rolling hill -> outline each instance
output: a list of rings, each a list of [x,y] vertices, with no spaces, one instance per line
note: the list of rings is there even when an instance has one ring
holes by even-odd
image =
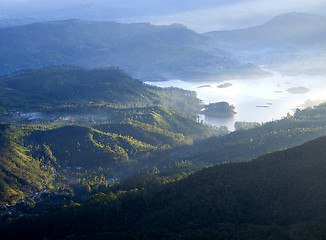
[[[142,168],[146,165],[154,165],[156,161],[150,164],[144,163],[147,155],[177,146],[192,144],[193,139],[199,139],[205,136],[211,135],[215,132],[208,127],[197,123],[171,110],[160,107],[148,107],[130,110],[129,114],[125,111],[119,112],[126,118],[121,122],[99,124],[95,124],[91,126],[67,125],[51,129],[44,130],[32,129],[22,139],[25,146],[30,148],[35,159],[41,158],[47,152],[56,159],[51,164],[58,169],[81,167],[85,169],[110,168],[113,174],[119,169],[121,176],[129,174],[124,173],[125,167],[131,165],[136,169]]]
[[[77,192],[90,186],[94,187],[94,183],[107,186],[109,178],[123,178],[154,167],[161,159],[154,160],[148,157],[154,154],[162,155],[173,147],[192,144],[193,140],[214,134],[214,130],[190,119],[173,110],[162,107],[154,106],[152,107],[114,109],[115,121],[111,118],[112,122],[92,124],[91,126],[85,126],[74,124],[54,125],[42,123],[40,125],[31,123],[15,124],[0,124],[0,210],[7,204],[12,204],[41,190],[51,192],[65,189]],[[84,179],[89,179],[81,182],[75,179]]]
[[[147,85],[138,80],[132,78],[118,68],[98,69],[88,69],[80,67],[70,66],[61,66],[59,67],[49,67],[36,70],[28,70],[20,71],[12,75],[0,77],[0,91],[2,99],[0,106],[8,111],[15,109],[19,109],[22,111],[45,111],[52,107],[57,107],[63,105],[76,104],[80,106],[89,106],[90,104],[115,105],[157,105],[172,106],[179,110],[187,112],[196,112],[200,107],[200,100],[196,97],[196,93],[180,89],[172,88],[165,89]]]

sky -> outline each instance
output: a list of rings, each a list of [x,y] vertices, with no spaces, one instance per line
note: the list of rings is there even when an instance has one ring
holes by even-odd
[[[274,17],[281,14],[291,12],[304,12],[321,15],[326,15],[326,0],[199,0],[97,0],[0,0],[0,20],[4,18],[34,18],[38,20],[47,20],[76,18],[92,20],[101,20],[125,22],[149,22],[160,25],[165,24],[180,23],[198,32],[204,32],[216,30],[234,29],[247,27],[261,24]]]

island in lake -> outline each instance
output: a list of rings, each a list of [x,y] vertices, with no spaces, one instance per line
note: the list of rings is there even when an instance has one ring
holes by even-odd
[[[221,84],[216,87],[220,88],[226,88],[232,86],[233,84],[227,82],[222,84]]]
[[[212,87],[209,85],[200,85],[202,86],[197,86],[197,88],[203,88]]]
[[[305,87],[295,87],[287,89],[288,92],[294,94],[306,93],[310,91],[311,90]]]
[[[209,116],[220,117],[232,117],[232,116],[237,113],[234,111],[235,107],[226,102],[219,102],[215,103],[211,103],[207,105],[205,105],[205,109],[202,112],[202,114]]]

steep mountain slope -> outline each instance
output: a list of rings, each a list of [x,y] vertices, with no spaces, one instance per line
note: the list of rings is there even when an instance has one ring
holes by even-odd
[[[6,239],[22,236],[26,239],[40,239],[45,237],[53,239],[63,239],[68,236],[77,239],[82,238],[101,239],[105,238],[120,239],[242,239],[321,239],[325,236],[326,216],[326,187],[325,183],[326,159],[326,138],[324,137],[295,148],[266,155],[250,162],[227,164],[223,164],[200,171],[183,180],[147,190],[132,190],[128,192],[121,192],[95,195],[80,204],[75,203],[65,207],[53,214],[46,213],[41,216],[32,217],[14,222],[2,230]]]
[[[162,26],[155,26],[148,24],[124,24],[108,22],[84,22],[76,20],[39,23],[27,25],[0,29],[0,74],[8,73],[23,68],[37,68],[50,65],[68,64],[95,67],[119,66],[135,77],[148,80],[153,79],[172,79],[179,78],[186,79],[190,78],[194,79],[207,76],[223,75],[232,76],[241,74],[245,76],[265,74],[261,69],[253,65],[243,64],[226,58],[222,51],[210,46],[210,42],[208,38],[192,31],[180,25]]]
[[[219,31],[206,33],[205,35],[211,37],[217,44],[221,48],[231,52],[240,57],[240,59],[251,61],[257,64],[273,64],[284,63],[290,61],[296,61],[291,64],[303,62],[308,63],[312,61],[317,63],[320,59],[324,61],[324,54],[326,47],[326,17],[300,13],[287,13],[289,14],[280,15],[261,25],[245,29],[226,31]],[[322,70],[321,65],[315,71]],[[308,67],[303,63],[300,66]],[[301,67],[298,67],[299,72]]]
[[[44,187],[51,183],[53,179],[53,173],[56,171],[50,166],[43,165],[31,157],[30,158],[29,150],[20,145],[16,142],[11,141],[12,134],[12,130],[10,126],[5,124],[0,124],[0,206],[2,207],[6,204],[12,204],[27,195],[29,195],[36,191],[40,191],[44,185]]]

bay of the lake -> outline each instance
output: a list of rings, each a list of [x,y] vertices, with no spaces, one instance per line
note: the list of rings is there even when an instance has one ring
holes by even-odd
[[[234,130],[234,123],[237,121],[256,122],[260,123],[280,119],[289,113],[292,114],[297,108],[302,109],[306,107],[316,105],[326,100],[326,76],[315,76],[309,75],[287,76],[274,72],[274,76],[266,78],[256,79],[238,79],[221,81],[197,82],[191,82],[178,80],[174,80],[159,82],[147,82],[145,83],[161,87],[176,87],[197,92],[197,98],[202,100],[204,104],[225,101],[235,106],[235,110],[237,114],[230,118],[222,118],[210,117],[202,115],[200,117],[205,123],[216,126],[227,126],[230,130]]]

